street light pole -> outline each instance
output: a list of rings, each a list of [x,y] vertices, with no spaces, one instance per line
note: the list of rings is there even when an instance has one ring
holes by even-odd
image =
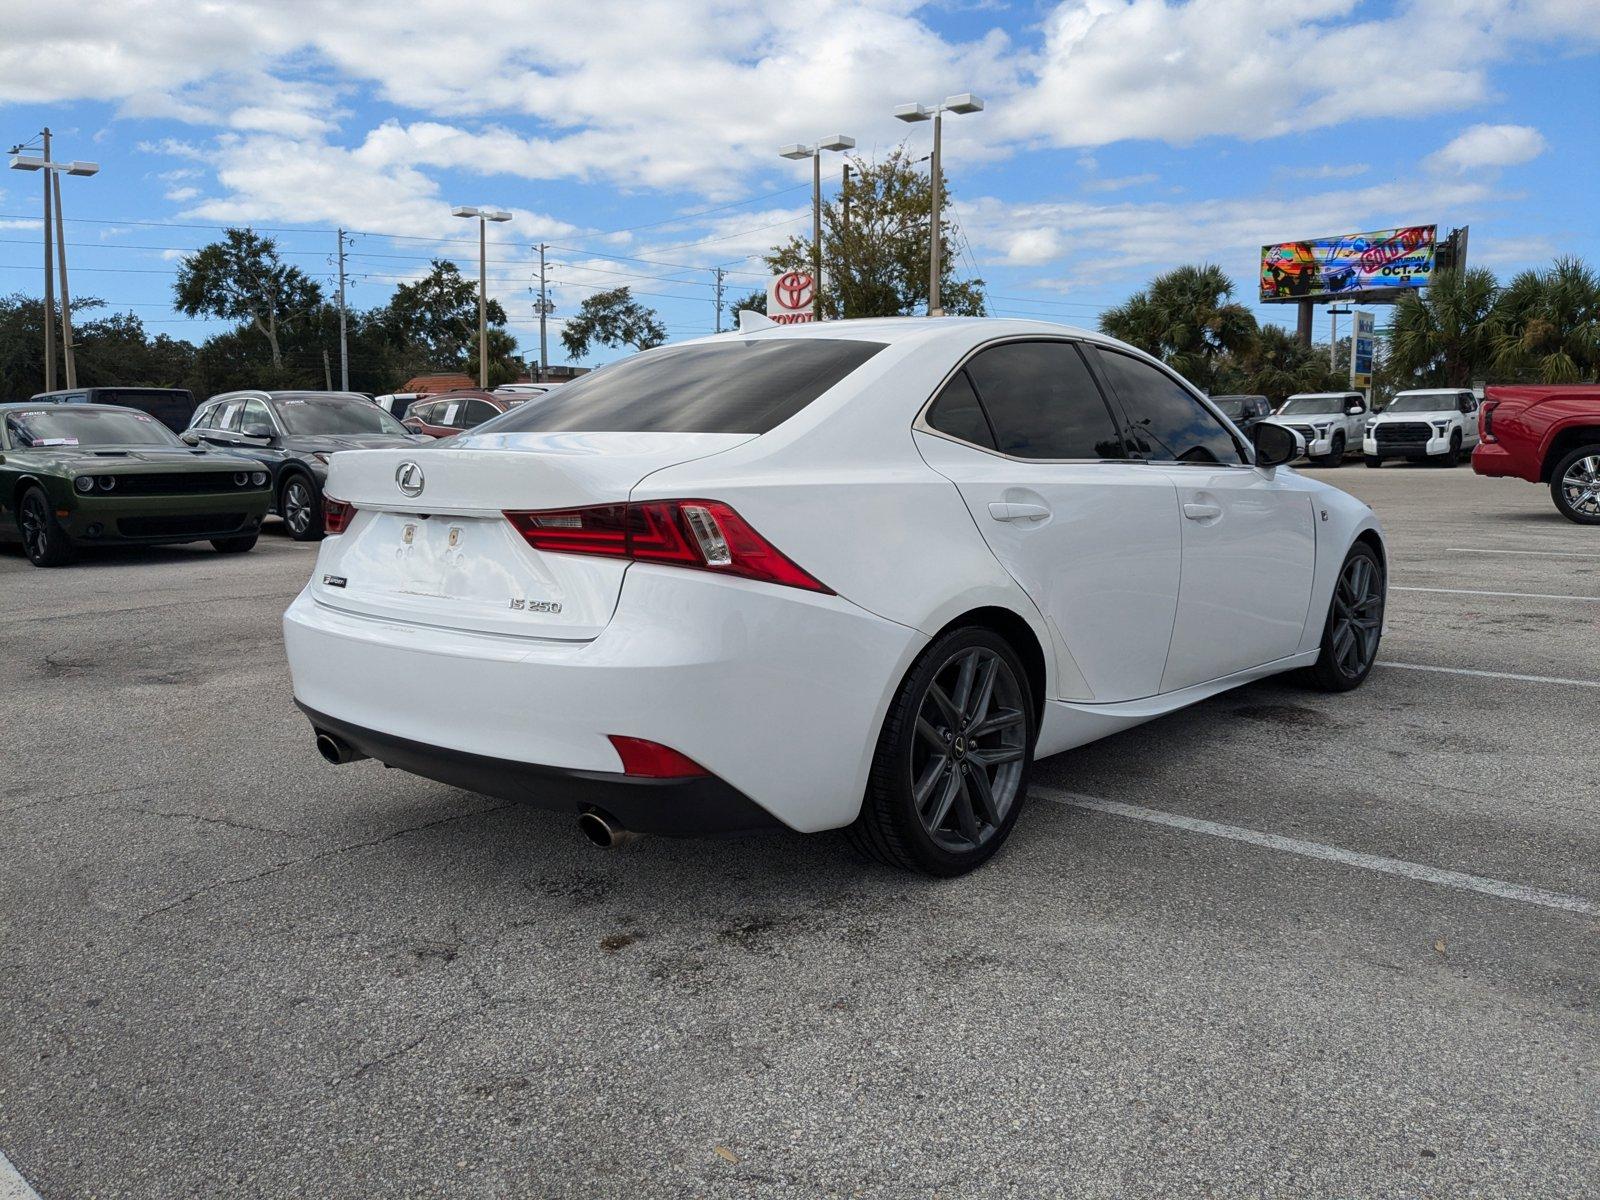
[[[12,169],[43,172],[44,207],[44,339],[45,359],[44,382],[46,391],[55,390],[54,291],[52,278],[55,265],[59,265],[62,297],[62,335],[64,346],[67,387],[76,388],[76,378],[71,331],[64,227],[60,219],[60,173],[90,177],[98,172],[99,166],[93,162],[77,161],[57,163],[50,158],[51,136],[48,127],[42,131],[42,156],[23,154],[24,146],[13,147],[10,163]],[[56,264],[52,262],[52,235],[58,239],[55,249]]]
[[[792,160],[811,158],[813,162],[813,177],[812,310],[813,320],[819,322],[823,319],[821,298],[822,262],[821,175],[820,157],[823,150],[845,151],[855,147],[856,141],[853,137],[837,134],[813,145],[795,144],[786,146],[779,151],[781,157]]]
[[[914,103],[897,107],[894,116],[909,123],[933,119],[933,146],[930,164],[930,267],[928,316],[942,316],[940,291],[942,250],[941,207],[942,185],[941,155],[942,149],[942,115],[946,112],[961,114],[983,111],[984,102],[969,92],[948,97],[940,104],[930,106]]]
[[[43,298],[44,314],[44,349],[45,355],[44,388],[46,392],[55,390],[56,380],[52,246],[53,237],[52,220],[53,210],[50,172],[43,172],[44,288]],[[42,132],[42,155],[47,162],[50,156],[51,132],[46,126]]]
[[[488,358],[488,348],[486,314],[486,226],[488,222],[504,222],[512,220],[512,215],[507,212],[477,207],[459,206],[452,209],[452,215],[465,218],[477,217],[479,224],[479,287],[478,291],[479,377],[480,388],[487,390]]]

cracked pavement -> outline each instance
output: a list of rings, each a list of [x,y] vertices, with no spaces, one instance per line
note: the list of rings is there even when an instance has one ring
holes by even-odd
[[[973,877],[934,883],[859,863],[837,835],[645,843],[597,852],[565,818],[487,799],[364,762],[329,768],[291,700],[276,620],[313,560],[272,528],[253,554],[223,559],[204,547],[96,556],[71,569],[43,572],[0,552],[7,636],[0,662],[0,846],[0,1149],[44,1197],[1427,1196],[1592,1197],[1600,1168],[1600,920],[1034,799],[1007,850]],[[1049,787],[1600,900],[1600,690],[1382,669],[1360,693],[1331,697],[1268,681],[1043,764],[1035,778]],[[1600,539],[1557,518],[1542,490],[1424,467],[1315,473],[1374,502],[1392,537],[1396,585],[1600,596]],[[1396,591],[1383,659],[1600,681],[1600,604]],[[1516,550],[1503,556],[1447,553],[1449,546]]]

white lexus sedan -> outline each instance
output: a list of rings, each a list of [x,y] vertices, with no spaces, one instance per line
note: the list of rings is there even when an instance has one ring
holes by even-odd
[[[312,577],[283,619],[294,690],[330,762],[369,758],[457,786],[571,812],[601,845],[640,833],[714,833],[779,824],[804,832],[848,826],[858,846],[890,864],[943,876],[970,870],[997,851],[1022,812],[1032,763],[1256,679],[1297,668],[1323,689],[1350,690],[1371,671],[1382,628],[1386,575],[1383,536],[1368,506],[1283,465],[1302,448],[1294,432],[1262,423],[1249,441],[1183,380],[1148,356],[1094,333],[1031,321],[953,318],[873,320],[765,327],[647,351],[579,379],[441,448],[341,452],[332,460],[324,503],[329,528]]]

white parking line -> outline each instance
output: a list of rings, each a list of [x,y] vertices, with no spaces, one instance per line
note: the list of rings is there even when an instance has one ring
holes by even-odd
[[[1461,553],[1569,558],[1590,559],[1600,559],[1600,553],[1566,552],[1529,549],[1494,549],[1455,547],[1450,547],[1445,549],[1445,553]]]
[[[1552,684],[1592,688],[1600,688],[1600,681],[1510,673],[1476,669],[1458,668],[1386,661],[1378,661],[1375,666],[1396,669],[1442,673],[1526,682]]]
[[[1465,595],[1491,597],[1511,597],[1535,599],[1600,603],[1600,596],[1593,596],[1562,594],[1545,594],[1448,588],[1441,588],[1391,585],[1390,591]]]
[[[36,1192],[13,1166],[3,1153],[0,1153],[0,1200],[41,1200]]]
[[[1462,873],[1298,839],[1049,788],[1033,788],[1034,792],[1074,807],[1167,826],[1415,880],[1566,911],[1592,915],[1600,914],[1600,903],[1581,897]]]

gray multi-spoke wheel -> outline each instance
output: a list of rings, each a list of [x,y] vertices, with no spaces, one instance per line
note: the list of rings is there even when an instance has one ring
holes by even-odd
[[[1335,691],[1351,690],[1363,682],[1373,667],[1381,640],[1386,589],[1383,566],[1376,552],[1366,542],[1358,542],[1352,547],[1343,564],[1332,596],[1319,658],[1310,670],[1311,678],[1323,689]]]
[[[17,521],[25,553],[35,566],[50,567],[64,565],[73,561],[76,555],[69,538],[57,521],[46,493],[36,485],[24,492],[17,510]]]
[[[320,497],[314,484],[303,475],[297,473],[290,476],[283,486],[280,494],[279,510],[292,538],[299,541],[315,540],[323,536],[323,529]]]
[[[1552,497],[1557,508],[1567,519],[1582,524],[1600,524],[1600,445],[1589,445],[1576,448],[1561,459],[1551,473]]]
[[[948,877],[971,870],[995,852],[1013,827],[1025,798],[1035,727],[1034,702],[1026,672],[1012,644],[990,628],[964,627],[943,634],[922,655],[904,680],[886,717],[861,814],[851,832],[859,848],[892,865]]]

